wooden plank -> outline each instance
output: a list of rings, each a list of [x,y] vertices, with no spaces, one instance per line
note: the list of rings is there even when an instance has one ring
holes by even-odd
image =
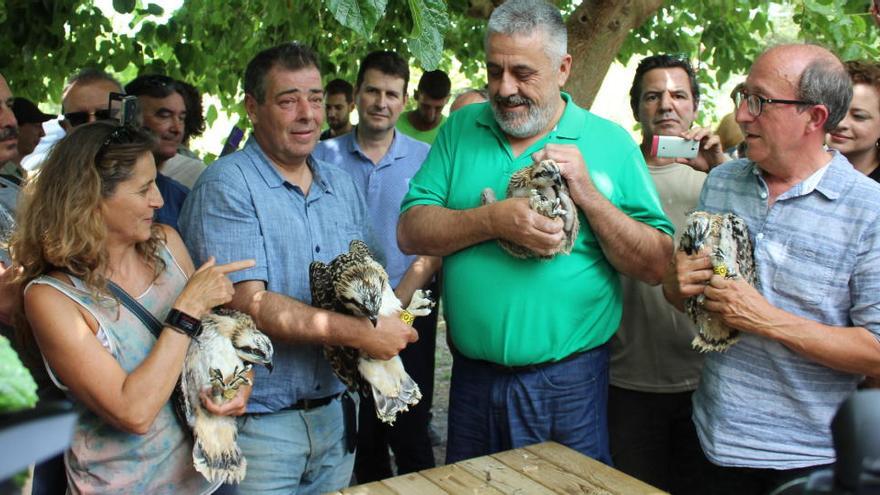
[[[423,495],[446,495],[448,492],[442,489],[427,478],[418,473],[411,473],[399,476],[383,480],[381,483],[385,485],[395,492],[402,495],[416,494]]]
[[[588,481],[524,449],[515,449],[491,455],[496,459],[520,473],[538,482],[555,493],[572,494],[613,495],[612,493],[598,486],[592,484]]]
[[[347,495],[399,495],[388,487],[378,481],[346,488],[342,490],[342,494]]]
[[[660,495],[666,493],[639,480],[555,442],[547,442],[526,447],[524,449],[558,466],[567,472],[574,473],[591,484],[616,495]]]
[[[420,474],[434,483],[450,494],[455,495],[503,495],[501,492],[489,485],[485,479],[481,479],[474,476],[462,468],[457,464],[453,464],[421,471]]]
[[[552,491],[490,456],[483,456],[462,461],[457,464],[478,478],[485,479],[487,483],[501,492],[510,495],[532,494],[552,495]]]

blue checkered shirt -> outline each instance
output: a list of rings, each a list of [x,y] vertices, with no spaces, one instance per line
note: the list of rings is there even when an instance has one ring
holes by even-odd
[[[856,171],[842,155],[834,151],[832,161],[823,169],[779,196],[774,205],[768,206],[768,188],[757,165],[748,159],[726,163],[711,172],[702,191],[699,208],[714,212],[732,212],[746,220],[754,246],[760,293],[775,307],[820,323],[838,327],[861,326],[880,337],[880,194],[880,185]],[[782,469],[791,469],[835,462],[829,425],[837,408],[854,390],[862,377],[830,369],[799,355],[776,341],[747,333],[725,353],[710,353],[705,361],[700,386],[694,397],[694,418],[704,451],[711,460],[719,465]]]
[[[366,239],[366,212],[364,200],[353,180],[345,171],[310,158],[313,181],[307,196],[296,186],[286,181],[269,160],[252,137],[242,150],[217,160],[202,173],[185,203],[179,219],[180,230],[197,266],[213,254],[219,264],[249,258],[256,258],[256,266],[229,274],[233,282],[264,280],[269,291],[285,295],[310,304],[309,264],[314,260],[328,262],[340,253],[347,252],[351,239]],[[296,403],[300,399],[320,398],[342,391],[343,387],[324,358],[321,346],[300,344],[291,345],[275,340],[274,373],[268,374],[264,368],[256,368],[255,386],[248,405],[248,412],[257,413],[273,412]]]

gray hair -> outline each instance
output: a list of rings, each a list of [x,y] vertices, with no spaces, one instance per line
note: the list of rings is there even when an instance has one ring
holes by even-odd
[[[519,35],[529,35],[540,29],[544,36],[545,52],[554,64],[560,61],[567,52],[567,30],[560,12],[557,7],[542,0],[509,0],[493,10],[489,19],[484,44],[487,49],[489,37],[494,34],[500,34],[508,36]]]
[[[815,104],[823,104],[828,110],[829,114],[823,129],[828,132],[836,128],[848,111],[853,94],[851,78],[843,65],[836,58],[822,57],[811,62],[801,74],[797,91],[797,99]]]
[[[117,87],[117,92],[123,93],[123,87],[115,78],[105,71],[95,68],[83,68],[69,78],[62,92],[62,110],[64,110],[64,102],[71,89],[76,85],[87,85],[104,81],[108,82]]]

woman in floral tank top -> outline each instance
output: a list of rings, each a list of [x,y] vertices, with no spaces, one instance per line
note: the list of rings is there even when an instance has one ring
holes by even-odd
[[[195,471],[192,464],[192,439],[177,421],[169,399],[180,374],[191,336],[166,324],[158,338],[134,315],[109,295],[107,281],[115,282],[162,322],[172,308],[198,319],[233,297],[233,286],[225,274],[252,265],[251,260],[215,266],[212,259],[196,271],[179,236],[173,229],[153,223],[153,213],[164,203],[155,184],[154,139],[142,130],[99,122],[78,127],[54,147],[37,178],[26,187],[11,247],[15,264],[21,269],[17,279],[24,289],[19,330],[30,330],[54,381],[74,400],[81,413],[64,460],[70,493],[212,493],[216,488]],[[243,388],[238,398],[220,406],[204,400],[205,407],[217,415],[242,415],[251,389]]]

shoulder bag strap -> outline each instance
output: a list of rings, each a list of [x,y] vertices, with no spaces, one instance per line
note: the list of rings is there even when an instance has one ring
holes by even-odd
[[[162,331],[164,325],[152,314],[124,290],[112,281],[107,280],[108,289],[114,294],[125,307],[141,320],[141,321],[154,335],[158,339]]]

